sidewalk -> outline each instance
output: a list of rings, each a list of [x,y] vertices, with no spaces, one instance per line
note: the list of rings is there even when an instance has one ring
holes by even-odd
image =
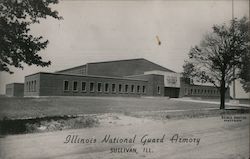
[[[170,98],[170,100],[183,101],[188,102],[203,103],[214,104],[218,104],[219,106],[220,102],[214,101],[199,100],[182,98],[181,98]],[[242,107],[246,107],[250,108],[250,105],[248,104],[244,104],[234,103],[226,102],[225,104],[228,106],[234,106],[238,107],[238,106]]]

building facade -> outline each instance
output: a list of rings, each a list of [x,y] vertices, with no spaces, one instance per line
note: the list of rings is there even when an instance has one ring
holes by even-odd
[[[57,73],[45,73],[42,72],[31,75],[25,77],[24,96],[163,96],[163,93],[161,91],[164,87],[163,83],[159,81],[163,80],[160,76],[160,78],[156,75],[150,75],[146,77],[141,79],[123,78],[114,77],[96,76],[90,76],[76,75]],[[157,83],[153,82],[156,78],[158,81]]]
[[[24,84],[22,83],[10,83],[12,84],[7,84],[6,87],[6,93],[5,91],[6,96],[12,97],[17,96],[15,97],[20,97],[24,96]]]
[[[183,80],[182,79],[180,74],[147,60],[142,58],[136,59],[112,61],[91,63],[59,71],[53,73],[41,72],[29,75],[25,77],[25,81],[23,87],[23,92],[24,96],[122,96],[129,97],[152,96],[158,96],[162,97],[165,96],[177,98],[177,97],[194,96],[219,97],[219,94],[216,88],[211,86],[193,85]],[[6,86],[6,95],[7,93],[7,89],[10,90],[10,86]]]

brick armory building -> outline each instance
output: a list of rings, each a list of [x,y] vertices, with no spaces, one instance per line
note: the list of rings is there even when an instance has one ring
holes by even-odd
[[[112,61],[91,63],[51,73],[41,72],[26,76],[23,89],[24,93],[24,96],[135,96],[164,96],[175,97],[194,96],[219,97],[219,93],[216,88],[209,86],[193,85],[182,80],[180,74],[142,58],[136,59]]]

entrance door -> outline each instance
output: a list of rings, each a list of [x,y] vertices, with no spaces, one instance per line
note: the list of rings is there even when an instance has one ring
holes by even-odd
[[[178,98],[179,96],[179,94],[180,88],[169,87],[165,87],[164,96],[167,96],[171,98]]]

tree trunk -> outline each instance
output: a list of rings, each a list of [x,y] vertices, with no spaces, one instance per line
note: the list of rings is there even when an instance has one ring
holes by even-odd
[[[225,85],[225,81],[226,80],[222,79],[220,89],[220,109],[225,109],[225,94],[226,90]]]

